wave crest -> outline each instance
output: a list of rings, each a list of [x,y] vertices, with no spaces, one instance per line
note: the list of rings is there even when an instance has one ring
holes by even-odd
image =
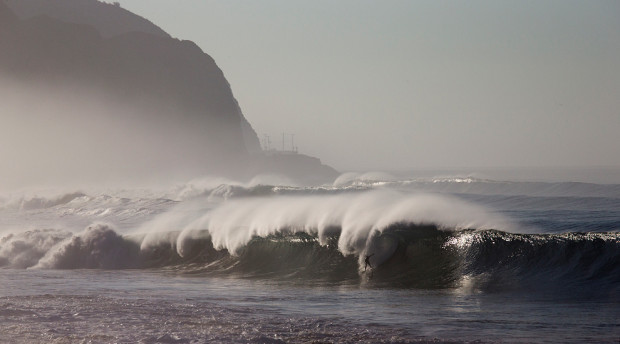
[[[87,196],[86,194],[79,192],[72,192],[53,197],[40,197],[36,196],[30,197],[22,197],[4,202],[5,203],[0,209],[4,208],[7,209],[13,209],[23,211],[51,208],[57,206],[67,204],[78,198]]]
[[[191,214],[176,221],[182,232],[177,243],[179,254],[183,255],[183,245],[186,236],[190,236],[193,231],[207,230],[216,249],[226,249],[234,255],[254,237],[264,237],[277,234],[304,233],[316,236],[321,244],[326,243],[328,236],[339,235],[338,247],[343,254],[363,254],[366,250],[367,242],[374,232],[380,232],[396,223],[424,224],[429,223],[436,224],[439,228],[448,230],[497,228],[510,229],[511,225],[506,219],[483,208],[448,196],[424,194],[403,194],[387,190],[380,190],[363,193],[328,195],[264,197],[231,200],[203,214]],[[158,227],[157,221],[146,226]],[[167,220],[166,226],[175,225]],[[338,228],[338,232],[334,234],[334,228]]]
[[[358,254],[346,254],[340,250],[342,228],[331,228],[331,234],[320,240],[317,234],[291,231],[253,237],[233,254],[223,248],[217,248],[207,231],[193,232],[193,237],[185,237],[184,256],[179,255],[175,243],[181,232],[164,232],[160,242],[151,241],[145,246],[145,236],[122,236],[106,224],[95,224],[76,234],[50,230],[25,232],[19,235],[13,234],[0,239],[0,266],[13,268],[96,269],[135,269],[158,268],[183,273],[248,278],[263,278],[311,283],[362,284],[379,287],[402,288],[454,288],[472,291],[542,290],[578,292],[583,289],[616,297],[620,295],[620,233],[513,234],[494,230],[476,230],[446,231],[433,224],[420,225],[400,223],[372,233],[365,241],[365,252]],[[364,255],[370,254],[371,268],[365,272]]]
[[[46,268],[67,269],[84,268],[115,269],[137,267],[139,254],[139,244],[126,239],[119,235],[107,224],[94,224],[87,227],[84,231],[65,240],[49,251],[38,263],[34,268]]]
[[[50,230],[35,230],[16,233],[11,233],[0,239],[0,267],[21,268],[27,268],[35,265],[54,247],[59,243],[71,236],[70,232]]]

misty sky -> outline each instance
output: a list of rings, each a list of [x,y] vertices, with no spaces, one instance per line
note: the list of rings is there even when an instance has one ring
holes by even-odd
[[[224,72],[246,116],[260,136],[270,134],[276,146],[281,145],[281,132],[294,133],[300,152],[314,155],[338,169],[396,169],[509,166],[620,166],[620,1],[370,1],[352,0],[330,1],[289,1],[120,0],[121,6],[150,20],[175,37],[192,40],[215,59]]]

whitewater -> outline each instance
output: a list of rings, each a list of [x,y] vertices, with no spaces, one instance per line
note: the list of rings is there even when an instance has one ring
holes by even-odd
[[[0,341],[14,343],[207,343],[280,343],[557,342],[619,342],[620,332],[620,184],[481,179],[469,176],[429,177],[396,177],[382,173],[363,174],[349,173],[323,186],[299,186],[287,180],[264,176],[244,183],[208,176],[164,189],[36,190],[0,195]]]

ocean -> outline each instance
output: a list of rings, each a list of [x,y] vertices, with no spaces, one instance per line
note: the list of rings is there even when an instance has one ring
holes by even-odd
[[[377,173],[373,174],[345,174],[329,185],[307,187],[269,177],[244,183],[217,178],[202,178],[162,189],[151,188],[54,191],[46,189],[0,195],[0,341],[8,343],[529,343],[620,343],[620,184],[492,179],[467,176],[398,177]]]

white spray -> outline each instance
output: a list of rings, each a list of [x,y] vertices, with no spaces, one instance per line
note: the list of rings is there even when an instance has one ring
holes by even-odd
[[[176,226],[183,229],[176,242],[177,252],[183,256],[191,239],[200,233],[209,233],[215,249],[226,249],[232,254],[237,254],[255,236],[263,237],[274,234],[298,233],[302,232],[317,236],[321,244],[327,244],[329,236],[339,234],[338,249],[345,255],[362,255],[367,251],[370,237],[376,232],[381,232],[390,226],[399,223],[422,224],[434,224],[444,230],[456,230],[469,228],[482,229],[496,228],[508,231],[511,226],[507,220],[480,207],[461,200],[443,195],[417,194],[405,194],[388,190],[376,190],[367,192],[333,195],[282,196],[249,198],[229,200],[200,214],[187,212],[182,216],[165,215],[162,221],[168,226]],[[156,219],[151,225],[161,230],[161,222]]]

